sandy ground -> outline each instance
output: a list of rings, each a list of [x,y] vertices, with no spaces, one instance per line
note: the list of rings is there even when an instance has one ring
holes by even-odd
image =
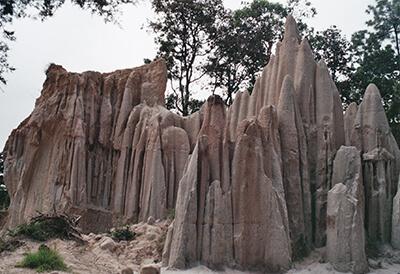
[[[69,272],[52,272],[55,273],[79,273],[114,274],[121,273],[122,269],[130,266],[137,274],[141,263],[153,261],[160,262],[161,250],[166,231],[168,226],[168,222],[160,222],[153,225],[143,223],[131,226],[131,230],[137,234],[135,240],[129,242],[123,241],[119,242],[111,241],[111,244],[105,247],[104,243],[111,240],[107,234],[91,234],[83,236],[87,243],[83,245],[77,243],[73,241],[65,241],[57,239],[46,242],[46,245],[58,251],[65,261],[70,270]],[[27,240],[24,240],[25,244],[13,252],[4,252],[0,254],[0,274],[27,273],[36,273],[35,271],[14,267],[20,261],[21,261],[25,253],[38,250],[40,243]],[[294,263],[293,268],[286,274],[339,274],[340,272],[335,271],[331,265],[327,263],[321,263],[323,255],[323,249],[315,251],[308,257],[301,262]],[[370,259],[371,273],[380,274],[400,274],[400,251],[395,251],[388,249],[382,254],[385,256],[374,260]],[[256,273],[258,272],[245,272],[228,269],[224,271],[213,271],[203,266],[199,266],[185,271],[178,271],[162,269],[162,273],[171,274],[197,274],[224,273],[237,274]]]
[[[168,224],[169,223],[164,221],[153,225],[143,224],[143,223],[131,226],[131,230],[135,232],[137,236],[133,241],[127,241],[115,242],[106,234],[91,234],[82,236],[87,242],[84,246],[73,241],[65,241],[57,239],[48,241],[45,244],[49,247],[58,251],[63,258],[66,264],[70,269],[69,273],[94,273],[98,274],[115,273],[120,273],[123,268],[130,267],[135,271],[139,271],[139,267],[142,262],[160,261],[162,248]],[[25,253],[29,252],[36,251],[41,243],[27,240],[24,240],[24,245],[12,252],[4,252],[0,254],[0,274],[17,273],[35,273],[37,272],[15,267],[16,264],[21,261]],[[112,241],[106,246],[103,245],[105,241]],[[56,272],[60,274],[65,272]]]

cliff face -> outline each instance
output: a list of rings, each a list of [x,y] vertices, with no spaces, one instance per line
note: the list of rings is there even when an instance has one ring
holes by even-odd
[[[7,154],[5,178],[12,199],[8,223],[13,226],[22,222],[37,211],[46,212],[51,211],[76,213],[84,216],[82,226],[88,230],[103,230],[118,222],[146,220],[149,215],[159,219],[165,217],[168,209],[174,208],[178,186],[190,149],[189,136],[183,128],[184,119],[163,108],[166,83],[166,67],[164,61],[160,60],[148,65],[133,69],[122,70],[107,74],[88,72],[80,74],[66,72],[62,67],[53,65],[49,67],[41,96],[37,101],[33,113],[11,134],[5,149]]]
[[[199,262],[213,268],[228,267],[281,271],[290,267],[292,260],[305,256],[313,248],[328,244],[329,260],[341,271],[363,271],[367,269],[364,244],[366,238],[379,242],[399,241],[399,230],[390,224],[399,221],[399,199],[392,203],[397,187],[400,159],[399,149],[390,131],[377,88],[373,84],[368,88],[361,106],[351,104],[344,115],[339,94],[324,62],[315,63],[308,41],[300,39],[295,21],[288,16],[285,37],[259,78],[251,95],[247,92],[238,93],[232,106],[227,108],[218,96],[210,96],[200,111],[188,117],[181,117],[163,108],[166,82],[166,66],[162,60],[137,68],[102,74],[93,72],[71,73],[56,65],[49,66],[41,97],[37,101],[34,112],[11,135],[6,146],[6,163],[5,178],[11,197],[8,226],[15,226],[35,214],[36,210],[43,212],[57,211],[82,215],[81,227],[89,231],[100,231],[120,223],[146,221],[148,217],[165,218],[175,208],[175,221],[169,228],[162,261],[170,267],[185,268]],[[338,254],[344,247],[336,242],[352,244],[345,249],[351,255],[345,263]]]

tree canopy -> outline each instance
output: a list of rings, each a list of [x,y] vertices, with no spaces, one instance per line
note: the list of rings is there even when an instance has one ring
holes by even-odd
[[[169,73],[168,75],[173,93],[169,98],[175,108],[185,116],[196,110],[196,105],[191,105],[192,89],[192,84],[196,82],[204,76],[204,73],[199,69],[206,56],[211,52],[211,41],[214,40],[217,33],[218,26],[221,22],[224,15],[224,8],[221,0],[187,0],[183,1],[169,0],[155,0],[151,3],[156,14],[156,18],[150,22],[150,27],[156,35],[156,43],[159,47],[158,56],[166,59]]]
[[[256,0],[235,11],[226,11],[225,16],[226,18],[221,26],[217,30],[218,35],[212,41],[213,52],[208,56],[207,63],[204,67],[205,71],[211,79],[210,83],[213,85],[214,89],[220,88],[224,93],[225,101],[229,106],[233,101],[233,94],[242,89],[251,88],[255,81],[257,75],[261,68],[267,64],[270,58],[274,44],[281,38],[283,34],[284,21],[289,12],[282,4],[260,0]]]
[[[232,103],[234,94],[241,89],[251,89],[259,72],[268,62],[275,44],[282,38],[285,19],[289,13],[295,10],[299,12],[299,20],[302,31],[308,28],[302,21],[305,16],[312,16],[316,13],[308,1],[300,0],[290,0],[287,6],[278,3],[274,3],[264,0],[255,0],[245,4],[239,9],[232,11],[224,7],[221,0],[171,0],[165,1],[153,0],[153,8],[156,14],[156,19],[150,22],[150,27],[156,36],[156,43],[159,49],[157,57],[164,57],[167,61],[172,92],[168,97],[166,103],[167,107],[177,109],[182,115],[187,115],[198,109],[202,101],[192,98],[194,87],[213,92],[220,91],[224,96],[225,101],[228,105]],[[203,85],[209,87],[203,89]]]

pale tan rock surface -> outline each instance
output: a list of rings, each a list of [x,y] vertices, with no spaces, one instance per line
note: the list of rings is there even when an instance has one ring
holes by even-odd
[[[96,72],[69,73],[59,66],[50,65],[41,96],[37,101],[33,113],[13,131],[6,145],[5,181],[12,197],[6,227],[12,227],[25,221],[37,212],[63,212],[82,216],[80,224],[85,231],[104,231],[116,225],[164,219],[173,213],[175,220],[168,230],[162,256],[164,265],[173,268],[187,268],[200,263],[214,269],[230,268],[268,271],[283,271],[290,268],[293,261],[307,255],[312,249],[326,245],[328,192],[341,183],[347,188],[334,197],[347,206],[339,208],[336,216],[352,214],[360,218],[360,213],[345,201],[349,190],[360,189],[343,183],[358,173],[343,164],[349,159],[337,153],[342,145],[353,145],[360,151],[366,209],[363,214],[369,240],[388,244],[392,231],[391,221],[400,217],[391,215],[399,172],[400,153],[389,127],[378,90],[374,85],[369,86],[360,106],[350,105],[344,115],[339,93],[324,62],[316,62],[308,41],[300,38],[294,18],[288,16],[285,36],[258,79],[252,92],[239,92],[231,106],[227,108],[219,96],[210,96],[199,111],[187,117],[182,117],[166,109],[163,104],[167,75],[165,62],[161,60],[136,68],[101,74]],[[363,239],[359,244],[351,247],[352,254],[363,254]],[[363,269],[363,260],[354,259],[353,269]],[[342,237],[343,241],[352,242],[351,233]],[[333,168],[335,155],[339,158],[337,171]]]
[[[13,226],[22,222],[39,211],[46,212],[53,211],[75,213],[83,216],[83,226],[86,230],[95,231],[105,230],[118,222],[129,220],[134,222],[147,220],[151,216],[156,219],[167,216],[167,211],[174,208],[179,181],[190,149],[188,136],[182,128],[182,118],[166,110],[163,106],[166,81],[166,67],[164,61],[160,60],[138,68],[118,71],[106,74],[87,72],[82,74],[68,73],[59,66],[51,65],[48,70],[41,97],[37,100],[35,110],[11,135],[6,145],[7,157],[7,166],[6,179],[12,199],[8,224]]]
[[[367,88],[362,102],[359,107],[351,133],[351,144],[357,147],[361,152],[363,160],[363,174],[366,198],[366,209],[365,216],[368,239],[373,242],[388,243],[391,237],[391,229],[393,198],[396,192],[400,166],[400,152],[397,144],[391,132],[385,112],[382,103],[382,99],[379,91],[375,85],[371,84]]]
[[[328,193],[327,220],[327,259],[333,265],[335,269],[342,272],[363,273],[368,272],[368,265],[365,248],[364,217],[364,194],[361,162],[360,153],[355,147],[350,147],[342,146],[337,153],[334,161],[332,178],[333,186]]]
[[[331,184],[329,175],[332,171],[332,163],[336,152],[345,141],[344,130],[343,111],[338,91],[329,73],[327,66],[323,61],[316,63],[307,39],[301,40],[293,17],[289,16],[285,27],[285,35],[283,41],[277,45],[275,54],[265,68],[259,80],[261,84],[255,88],[248,100],[246,93],[240,97],[240,112],[247,112],[247,116],[257,115],[258,111],[264,106],[269,105],[277,106],[279,102],[285,77],[289,75],[294,81],[294,91],[297,103],[297,107],[301,116],[305,137],[302,141],[306,144],[306,150],[303,149],[302,162],[308,162],[308,168],[302,168],[305,177],[309,176],[308,183],[312,192],[312,199],[311,203],[314,210],[314,221],[305,235],[310,235],[314,231],[313,239],[316,246],[323,246],[326,241],[326,213],[327,193]],[[241,119],[232,122],[236,128]],[[251,102],[257,102],[256,107],[251,107]],[[237,111],[234,103],[230,110]],[[308,200],[306,206],[306,215],[308,210]],[[310,218],[305,215],[307,223]]]
[[[295,96],[293,82],[289,75],[284,80],[278,106],[278,110],[279,130],[281,143],[282,163],[285,168],[283,168],[283,181],[288,212],[291,239],[294,258],[301,258],[310,251],[312,243],[311,200],[309,171],[307,155],[307,147],[303,124]]]

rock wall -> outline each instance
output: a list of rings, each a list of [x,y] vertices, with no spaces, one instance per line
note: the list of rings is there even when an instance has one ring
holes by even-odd
[[[164,109],[164,94],[166,86],[166,67],[164,61],[160,60],[149,65],[105,74],[93,72],[78,73],[69,73],[59,66],[53,64],[49,67],[41,96],[37,101],[33,112],[9,137],[5,149],[7,155],[5,177],[8,189],[12,198],[8,223],[11,227],[22,222],[39,211],[44,212],[53,211],[75,213],[83,216],[82,224],[86,230],[102,231],[117,223],[146,220],[150,216],[161,219],[174,207],[178,190],[178,184],[191,149],[190,140],[196,136],[196,124],[200,124],[200,114],[185,119]]]
[[[151,216],[156,219],[165,217],[175,210],[175,220],[169,229],[163,254],[163,264],[177,268],[187,268],[199,262],[216,269],[228,266],[240,269],[261,269],[268,272],[283,271],[290,268],[292,261],[305,256],[315,247],[324,246],[328,241],[329,259],[338,270],[365,271],[365,238],[381,243],[398,242],[398,229],[390,224],[399,221],[399,199],[392,200],[397,188],[400,159],[399,149],[390,131],[377,88],[373,85],[368,87],[361,105],[350,104],[344,115],[338,91],[323,61],[317,63],[306,39],[301,40],[294,19],[288,16],[285,37],[258,79],[251,95],[246,91],[238,93],[232,105],[228,109],[219,96],[210,96],[199,112],[184,118],[165,109],[166,67],[162,59],[138,68],[103,74],[94,72],[68,73],[61,66],[51,65],[47,72],[47,79],[33,112],[11,135],[6,145],[5,181],[12,197],[7,226],[11,227],[23,222],[38,211],[55,211],[82,215],[81,226],[88,231],[101,231],[122,223],[145,221]],[[350,257],[342,258],[337,253],[344,248]],[[339,150],[342,145],[353,146]]]

